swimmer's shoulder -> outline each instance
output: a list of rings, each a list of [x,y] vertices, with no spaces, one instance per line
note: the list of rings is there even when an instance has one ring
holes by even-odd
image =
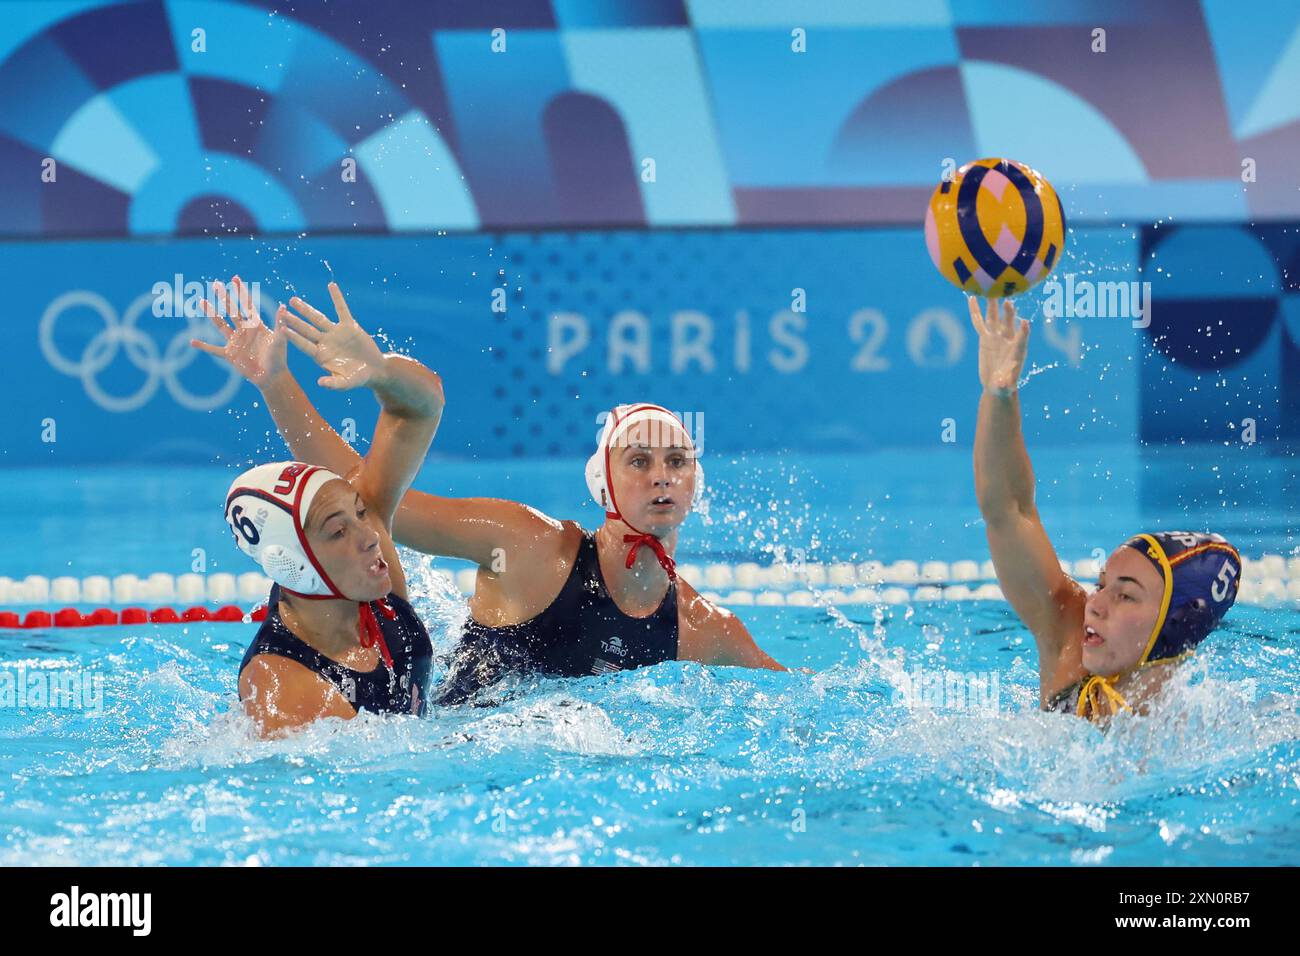
[[[548,563],[548,578],[557,579],[562,582],[568,578],[578,560],[579,553],[589,533],[578,522],[571,520],[556,521],[557,527],[553,533],[546,535],[545,544],[539,544],[539,557]]]
[[[576,553],[577,545],[583,533],[581,528],[576,522],[557,519],[529,505],[519,502],[497,499],[491,501],[494,520],[502,530],[501,543],[526,554],[530,560],[545,559],[561,553]]]
[[[679,640],[686,639],[693,635],[730,635],[748,633],[740,619],[731,611],[705,598],[686,580],[679,577],[677,581],[677,600],[679,627]]]
[[[1087,675],[1082,660],[1082,648],[1087,591],[1081,584],[1069,575],[1063,575],[1050,596],[1053,611],[1034,625],[1024,622],[1028,626],[1037,650],[1040,682],[1040,708],[1047,709],[1054,700]]]
[[[679,576],[677,580],[677,603],[679,615],[679,620],[683,623],[699,624],[712,619],[717,616],[719,612],[730,613],[701,596],[695,588],[685,579]]]
[[[504,548],[496,561],[480,568],[480,578],[487,577],[509,578],[516,582],[538,577],[549,578],[559,575],[566,578],[576,560],[580,547],[587,533],[576,521],[552,519],[526,506],[519,506],[532,514],[521,519],[520,531],[526,532],[516,546],[515,562],[511,562],[512,555]]]
[[[733,612],[700,595],[689,583],[678,578],[678,660],[695,660],[702,663],[782,670],[786,669],[759,648],[744,622]]]
[[[559,596],[572,573],[587,532],[575,521],[566,520],[538,527],[537,533],[528,537],[524,546],[512,554],[510,549],[502,549],[494,561],[477,569],[475,589],[469,603],[471,615],[476,622],[493,627],[513,625],[532,619],[547,609]]]
[[[335,716],[348,719],[356,715],[355,709],[334,685],[301,663],[280,655],[267,653],[254,655],[241,670],[238,679],[238,693],[245,711],[257,724],[263,736],[272,736],[323,717]]]
[[[1080,679],[1062,688],[1040,700],[1040,709],[1045,712],[1062,713],[1074,713],[1077,706],[1078,699],[1082,686],[1082,680]]]

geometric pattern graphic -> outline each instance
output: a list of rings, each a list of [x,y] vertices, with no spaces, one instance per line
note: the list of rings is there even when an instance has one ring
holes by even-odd
[[[1249,16],[1227,0],[1026,4],[971,0],[908,4],[739,4],[717,0],[507,0],[490,4],[333,2],[285,5],[269,0],[142,0],[138,2],[11,0],[0,11],[0,237],[37,237],[400,232],[548,226],[617,227],[918,222],[945,162],[1005,155],[1040,170],[1053,182],[1072,222],[1271,221],[1300,216],[1300,7],[1286,2],[1251,4]],[[41,180],[45,161],[56,163],[53,183]],[[1104,31],[1105,52],[1094,51],[1097,30]]]
[[[1150,283],[1150,318],[1141,365],[1142,438],[1154,441],[1237,441],[1245,419],[1252,419],[1257,439],[1300,440],[1300,228],[1293,223],[1261,225],[1192,225],[1143,229],[1141,239],[1141,280]]]

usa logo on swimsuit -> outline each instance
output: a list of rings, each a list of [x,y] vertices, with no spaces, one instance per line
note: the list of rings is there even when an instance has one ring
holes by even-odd
[[[604,653],[621,660],[624,654],[624,646],[619,636],[615,635],[602,641],[601,649]],[[597,657],[593,663],[591,673],[595,675],[611,673],[624,669],[621,665]]]

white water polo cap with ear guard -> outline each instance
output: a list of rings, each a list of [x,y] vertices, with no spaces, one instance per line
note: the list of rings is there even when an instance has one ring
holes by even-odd
[[[266,464],[252,468],[235,479],[226,496],[225,517],[240,550],[251,557],[282,590],[299,597],[318,599],[327,598],[350,600],[338,590],[312,552],[305,530],[306,518],[313,500],[325,484],[341,477],[327,468],[291,461]],[[358,632],[362,647],[377,646],[386,665],[392,670],[394,662],[375,615],[372,603],[390,620],[397,615],[384,599],[373,602],[358,601]]]
[[[325,484],[341,477],[327,469],[298,462],[277,462],[254,467],[235,479],[226,496],[225,519],[234,534],[238,547],[255,561],[272,580],[291,593],[307,596],[343,598],[312,553],[303,527],[313,499]]]
[[[588,460],[585,471],[587,486],[593,498],[605,511],[606,517],[620,520],[636,533],[623,537],[630,546],[625,565],[631,569],[641,545],[649,546],[672,581],[676,579],[675,564],[664,550],[657,536],[635,529],[620,512],[615,491],[609,478],[611,470],[611,452],[630,429],[639,424],[649,424],[652,433],[665,437],[679,432],[685,436],[686,446],[692,453],[696,480],[691,505],[696,506],[703,492],[704,473],[691,436],[680,419],[661,405],[642,404],[616,406],[606,417],[597,449]]]

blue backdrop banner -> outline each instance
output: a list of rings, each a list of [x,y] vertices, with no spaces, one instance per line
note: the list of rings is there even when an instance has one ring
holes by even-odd
[[[187,346],[193,334],[214,335],[193,307],[202,284],[237,273],[257,285],[264,317],[293,292],[328,310],[327,280],[337,278],[361,324],[442,373],[449,401],[434,453],[486,457],[582,454],[594,445],[600,414],[618,402],[649,400],[687,414],[710,452],[762,449],[845,450],[971,442],[979,390],[975,342],[963,296],[936,276],[916,229],[817,231],[625,231],[270,240],[63,241],[10,246],[3,261],[14,328],[3,385],[7,430],[4,461],[241,460],[283,450],[265,437],[268,424],[254,390],[221,364]],[[1071,301],[1047,322],[1048,285],[1021,299],[1021,309],[1035,321],[1024,399],[1028,434],[1034,442],[1129,441],[1138,438],[1141,383],[1149,334],[1127,315],[1087,315],[1074,285],[1136,280],[1140,232],[1099,227],[1072,230],[1065,278]],[[336,428],[351,419],[359,439],[368,436],[377,408],[369,394],[331,394],[313,384],[319,372],[292,349],[291,362]]]

